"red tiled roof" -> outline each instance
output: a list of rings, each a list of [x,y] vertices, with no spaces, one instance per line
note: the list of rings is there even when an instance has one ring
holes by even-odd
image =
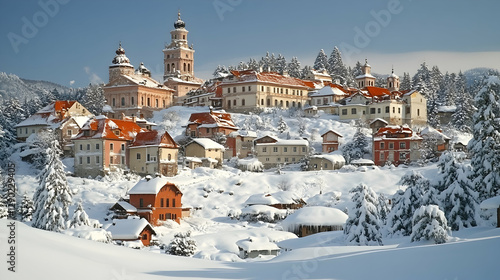
[[[384,88],[376,87],[365,87],[365,89],[368,93],[370,97],[375,97],[390,96],[391,94],[391,93],[388,89]]]
[[[68,110],[76,101],[55,101],[54,104],[54,108],[55,112],[61,112],[64,108],[64,110]]]
[[[375,135],[376,137],[380,137],[384,135],[407,134],[410,136],[414,133],[413,132],[408,126],[387,126],[379,129]]]
[[[301,87],[314,88],[314,82],[310,81],[303,80],[296,78],[288,76],[284,76],[278,73],[274,72],[258,72],[254,70],[246,70],[240,71],[234,70],[230,72],[241,81],[250,81],[254,80],[258,81],[284,85],[298,86]]]
[[[215,124],[220,127],[227,127],[237,129],[237,128],[231,118],[231,116],[229,113],[225,113],[214,111],[210,111],[212,112],[192,113],[189,120],[189,123],[195,123],[200,125],[205,124]]]
[[[177,144],[170,135],[166,131],[164,134],[160,135],[158,131],[154,130],[150,130],[152,131],[145,131],[139,132],[136,136],[134,142],[130,145],[133,146],[139,146],[158,145],[162,147],[171,148],[178,148]]]
[[[114,119],[100,118],[94,118],[87,123],[82,129],[78,135],[74,138],[75,140],[84,139],[100,139],[125,140],[129,141],[133,140],[138,133],[146,130],[142,128],[134,122],[132,121]],[[84,131],[91,131],[89,136],[84,136]]]
[[[351,93],[340,85],[334,83],[330,83],[327,85],[333,88],[336,88],[342,91],[347,94],[349,94]]]

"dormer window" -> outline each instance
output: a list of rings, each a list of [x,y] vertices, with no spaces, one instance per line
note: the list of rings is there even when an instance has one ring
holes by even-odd
[[[119,136],[120,135],[120,131],[119,130],[115,130],[113,131],[116,136]]]
[[[88,130],[84,130],[83,133],[84,136],[90,136],[90,131]]]

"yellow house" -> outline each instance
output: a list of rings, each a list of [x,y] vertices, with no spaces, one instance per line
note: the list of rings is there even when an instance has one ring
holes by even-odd
[[[203,166],[211,167],[211,168],[222,165],[223,158],[223,154],[225,149],[223,146],[212,140],[207,138],[196,138],[186,145],[185,150],[185,156],[190,158],[195,157],[200,159],[205,162]]]
[[[258,159],[264,166],[266,168],[276,167],[277,165],[298,163],[301,160],[306,157],[309,151],[309,144],[307,140],[288,140],[278,139],[270,136],[266,136],[255,140],[255,152]]]

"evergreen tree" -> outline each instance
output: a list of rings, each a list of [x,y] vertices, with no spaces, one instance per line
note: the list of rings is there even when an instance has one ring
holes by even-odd
[[[277,128],[280,134],[282,134],[289,129],[288,125],[287,124],[283,118],[281,115],[278,123]]]
[[[441,244],[446,242],[449,236],[449,229],[446,218],[443,211],[439,209],[438,205],[426,205],[418,208],[413,216],[412,223],[413,224],[411,238],[412,242],[423,240],[433,240],[437,244]]]
[[[419,173],[414,171],[403,176],[400,181],[399,184],[406,186],[405,192],[399,191],[394,195],[393,202],[394,200],[393,206],[388,216],[388,230],[390,234],[395,235],[400,234],[404,236],[409,236],[412,231],[412,220],[413,214],[423,203],[424,194],[429,188],[429,181]]]
[[[462,228],[472,227],[477,225],[475,218],[475,211],[477,207],[477,193],[471,188],[472,184],[468,176],[471,174],[471,170],[470,166],[459,162],[452,153],[446,153],[441,156],[440,163],[440,168],[444,177],[441,182],[445,187],[440,196],[448,223],[452,230],[456,231]]]
[[[327,69],[331,76],[334,82],[338,80],[340,84],[344,85],[348,84],[348,80],[349,76],[347,67],[343,64],[341,53],[339,49],[335,46],[332,52],[328,61],[328,66],[329,68]]]
[[[347,164],[350,164],[354,160],[363,158],[364,155],[370,153],[369,142],[367,138],[363,132],[361,128],[358,128],[351,141],[343,145],[341,150]]]
[[[352,75],[355,79],[358,75],[359,76],[363,74],[362,68],[364,66],[360,63],[362,62],[357,61],[355,66],[352,70]]]
[[[317,56],[315,61],[314,64],[313,69],[317,71],[321,71],[329,69],[328,58],[323,49],[321,49]]]
[[[168,254],[172,255],[181,256],[193,256],[196,250],[196,241],[190,237],[192,233],[188,232],[186,233],[178,233],[174,235],[174,239],[172,241],[168,246],[165,252]]]
[[[378,198],[375,192],[364,184],[361,184],[351,190],[352,195],[351,200],[354,204],[354,208],[349,211],[349,215],[345,226],[344,233],[345,241],[359,245],[382,245],[382,238],[380,230],[380,226],[381,224],[377,207],[378,203]]]
[[[312,67],[306,65],[306,67],[305,65],[303,69],[302,69],[300,78],[303,79],[305,79],[310,72],[311,74],[312,69],[313,71]]]
[[[272,64],[273,62],[269,53],[270,52],[267,52],[265,57],[262,57],[260,62],[259,63],[263,70],[264,71],[272,71],[273,66]],[[274,54],[273,55],[274,57]]]
[[[259,64],[255,59],[251,58],[250,59],[248,63],[248,69],[252,69],[253,70],[258,71],[260,66],[259,65]]]
[[[214,78],[218,78],[225,77],[228,75],[229,75],[229,71],[227,67],[224,65],[218,65],[212,74]]]
[[[74,212],[70,222],[69,228],[75,228],[81,226],[90,226],[91,224],[90,220],[81,203],[82,202],[79,202]]]
[[[248,69],[248,65],[245,62],[241,61],[240,61],[237,67],[237,70],[241,71],[244,70]]]
[[[276,60],[275,71],[279,73],[279,74],[283,74],[288,71],[288,66],[285,57],[280,54],[279,54],[277,59]]]
[[[291,77],[300,78],[302,76],[300,63],[297,58],[298,57],[292,57],[291,61],[288,65],[288,72]]]
[[[71,194],[68,187],[63,165],[59,157],[61,153],[57,139],[54,136],[50,141],[49,147],[47,153],[48,162],[45,168],[40,175],[40,183],[34,194],[34,199],[35,210],[33,214],[33,221],[32,226],[38,228],[51,231],[60,231],[66,229],[66,222],[68,218],[68,209],[71,202]]]
[[[104,95],[103,86],[101,85],[97,85],[89,84],[89,85],[85,94],[85,95],[82,100],[82,105],[90,112],[95,115],[98,115],[102,113],[102,110],[106,102]]]
[[[457,95],[456,110],[452,116],[451,121],[451,126],[460,131],[470,133],[472,130],[473,120],[472,122],[472,117],[475,111],[475,108],[471,96],[467,90],[466,81],[466,77],[461,72],[458,74],[456,87],[457,91]]]
[[[386,224],[388,213],[390,212],[390,208],[388,204],[388,198],[383,194],[379,194],[378,197],[378,202],[377,207],[379,215],[380,220],[382,224]]]
[[[473,170],[473,183],[479,194],[480,201],[500,194],[500,123],[498,119],[500,116],[500,78],[497,76],[489,76],[485,81],[484,86],[475,97],[477,110],[473,117],[475,125],[473,127],[473,137],[469,143],[469,151],[471,155],[471,163]]]
[[[0,193],[0,219],[4,219],[8,217],[8,210],[7,195],[7,191],[6,186],[8,185],[4,183],[5,181],[4,176],[3,178],[2,168],[0,168],[0,181],[2,185],[0,187],[1,192]]]
[[[412,89],[411,80],[409,73],[405,72],[403,74],[403,78],[400,85],[400,90],[408,90],[408,91]]]
[[[23,198],[21,204],[18,208],[18,213],[21,218],[21,221],[26,222],[30,221],[32,220],[33,210],[33,202],[29,196],[25,193],[23,196]]]

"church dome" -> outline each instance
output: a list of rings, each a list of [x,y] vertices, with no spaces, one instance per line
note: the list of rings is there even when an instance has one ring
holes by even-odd
[[[131,66],[130,64],[130,60],[126,57],[125,52],[125,51],[122,47],[120,41],[119,47],[116,51],[116,56],[113,58],[112,63],[115,65],[124,65]]]
[[[175,29],[181,29],[185,28],[185,22],[181,20],[180,14],[180,10],[178,13],[178,17],[177,21],[174,22],[174,25]]]

